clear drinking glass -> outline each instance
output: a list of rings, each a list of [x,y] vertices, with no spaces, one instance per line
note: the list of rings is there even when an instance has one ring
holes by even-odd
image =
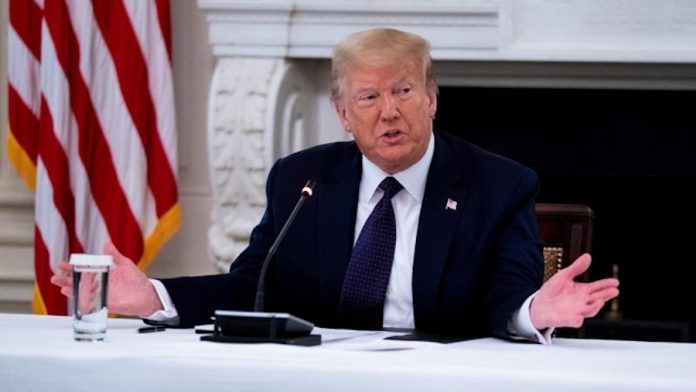
[[[110,268],[114,265],[111,255],[71,254],[70,263],[73,268],[73,294],[74,316],[73,320],[74,338],[78,341],[103,341],[107,330],[108,309],[107,304],[108,274]]]

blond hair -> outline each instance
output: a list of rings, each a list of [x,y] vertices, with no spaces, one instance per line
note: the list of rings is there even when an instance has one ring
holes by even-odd
[[[426,85],[437,93],[437,85],[432,72],[432,62],[430,54],[430,44],[425,39],[418,35],[390,28],[377,28],[353,33],[335,47],[333,53],[331,73],[331,100],[335,102],[340,97],[342,80],[351,67],[358,65],[386,66],[400,64],[409,61],[424,71]]]

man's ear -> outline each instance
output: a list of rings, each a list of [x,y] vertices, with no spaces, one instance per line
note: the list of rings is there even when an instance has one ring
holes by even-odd
[[[432,87],[431,87],[429,88],[428,89],[429,109],[430,117],[434,119],[437,111],[437,92],[436,88]]]
[[[339,99],[334,101],[333,102],[333,106],[344,128],[347,132],[351,132],[351,129],[350,122],[347,117],[347,111],[345,106]]]

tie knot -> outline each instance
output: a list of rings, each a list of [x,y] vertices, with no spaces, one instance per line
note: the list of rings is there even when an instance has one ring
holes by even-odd
[[[393,177],[389,176],[384,179],[378,186],[385,192],[384,195],[385,198],[390,199],[404,187]]]

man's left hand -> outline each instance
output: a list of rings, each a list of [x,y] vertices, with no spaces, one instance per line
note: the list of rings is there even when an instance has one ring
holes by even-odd
[[[567,267],[559,271],[542,285],[532,302],[530,312],[532,324],[539,330],[560,327],[573,327],[577,328],[582,326],[584,319],[595,316],[606,302],[618,296],[619,292],[618,287],[619,283],[617,279],[611,278],[585,283],[573,281],[576,277],[583,274],[590,267],[591,259],[590,254],[583,254]]]

